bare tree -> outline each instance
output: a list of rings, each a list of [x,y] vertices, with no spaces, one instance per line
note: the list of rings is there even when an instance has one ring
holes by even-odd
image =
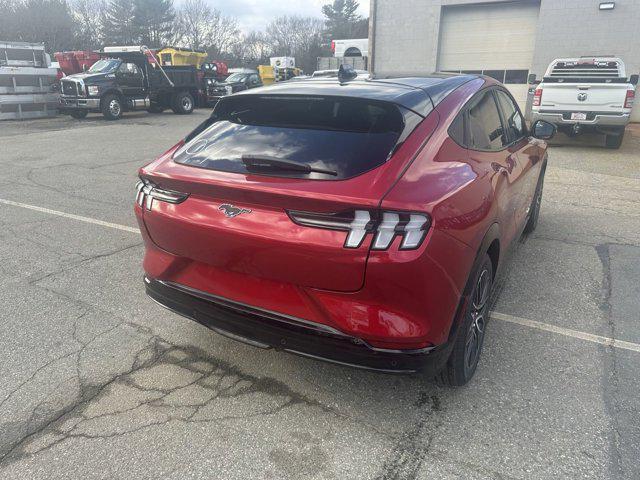
[[[101,28],[101,20],[105,14],[106,0],[74,0],[70,5],[72,15],[77,26],[76,42],[79,47],[83,49],[94,49],[98,48],[102,45]]]
[[[322,37],[324,26],[324,22],[320,19],[312,17],[303,17],[302,16],[282,16],[275,19],[267,26],[266,35],[267,40],[273,47],[274,55],[292,56],[296,58],[297,65],[302,67],[306,71],[311,71],[315,69],[317,58],[323,51],[323,46]]]
[[[175,39],[177,43],[192,49],[206,49],[210,51],[216,56],[228,51],[234,43],[238,41],[240,33],[235,18],[225,16],[218,9],[213,9],[203,0],[186,0],[179,9],[177,18],[176,35]]]

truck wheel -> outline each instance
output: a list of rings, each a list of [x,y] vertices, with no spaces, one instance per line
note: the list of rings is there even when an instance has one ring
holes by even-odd
[[[493,274],[493,266],[489,255],[485,254],[479,266],[474,272],[472,278],[473,283],[469,297],[451,354],[443,369],[435,379],[440,383],[453,386],[461,386],[465,384],[473,377],[481,354],[489,312],[489,300],[492,292]]]
[[[619,134],[607,134],[605,138],[605,142],[606,148],[613,149],[619,149],[622,144],[625,130],[621,130]]]
[[[119,120],[122,116],[122,106],[121,101],[119,97],[115,95],[109,94],[104,97],[101,103],[101,110],[104,117],[108,120]]]
[[[179,114],[189,114],[193,112],[194,106],[194,100],[190,93],[186,92],[179,92],[174,96],[173,102],[172,109],[174,113]]]
[[[88,114],[88,111],[86,110],[72,110],[68,113],[74,118],[77,119],[81,119],[85,118]]]

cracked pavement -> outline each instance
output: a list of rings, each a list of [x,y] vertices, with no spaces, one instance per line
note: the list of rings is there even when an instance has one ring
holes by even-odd
[[[284,479],[595,478],[631,479],[640,477],[640,354],[509,323],[491,321],[476,378],[467,387],[455,390],[440,387],[415,376],[392,376],[350,369],[235,343],[160,307],[145,297],[141,276],[142,245],[139,235],[0,203],[0,433],[0,478],[5,479]],[[640,128],[633,126],[619,152],[560,138],[551,151],[538,230],[519,245],[495,306],[498,312],[640,344]],[[81,122],[68,118],[0,123],[0,198],[135,227],[132,209],[136,170],[205,118],[205,110],[189,116],[130,114],[121,122],[107,122],[94,115]]]

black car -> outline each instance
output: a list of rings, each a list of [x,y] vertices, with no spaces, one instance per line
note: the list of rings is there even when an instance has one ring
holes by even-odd
[[[249,70],[251,71],[246,71],[233,73],[223,81],[219,81],[214,79],[207,79],[206,92],[208,102],[215,102],[221,97],[241,91],[263,86],[263,83],[257,71]]]

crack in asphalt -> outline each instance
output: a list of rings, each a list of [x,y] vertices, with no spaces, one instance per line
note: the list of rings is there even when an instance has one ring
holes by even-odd
[[[430,452],[436,432],[443,425],[443,420],[437,416],[442,410],[440,398],[435,395],[429,395],[425,392],[421,392],[417,401],[415,407],[424,411],[416,423],[400,435],[389,456],[383,465],[380,473],[376,476],[376,480],[416,480],[427,456]]]
[[[605,364],[608,368],[604,369],[601,379],[604,395],[603,399],[612,433],[609,439],[609,445],[611,452],[609,470],[612,478],[625,478],[621,449],[622,436],[618,422],[621,408],[619,390],[619,378],[617,352],[613,346],[605,347]],[[609,328],[608,334],[612,338],[616,338],[616,325],[611,313],[611,307],[612,281],[611,277],[610,244],[601,244],[594,247],[602,265],[601,299],[600,307]]]
[[[345,416],[334,409],[295,391],[280,381],[269,378],[261,378],[246,374],[224,362],[210,356],[200,349],[173,345],[153,335],[149,343],[137,352],[131,367],[98,386],[85,382],[79,375],[80,391],[75,402],[60,410],[5,449],[0,458],[0,467],[40,453],[75,438],[88,439],[119,437],[174,421],[185,423],[218,423],[227,420],[252,418],[276,414],[287,408],[300,404],[319,409],[327,413]],[[92,413],[90,407],[120,397],[112,390],[116,387],[129,389],[130,397],[133,392],[149,394],[149,398],[137,401],[130,407],[102,413]],[[257,397],[243,405],[249,404],[255,411],[220,414],[215,408],[216,402],[251,395]],[[140,410],[144,407],[154,410],[151,421],[125,428],[113,428],[113,424],[120,420],[127,424],[126,415]],[[198,386],[202,400],[194,401],[189,388]],[[163,385],[173,372],[177,385]],[[69,420],[78,420],[70,429],[64,425]],[[98,421],[105,418],[109,419],[109,425],[101,425]],[[192,380],[185,382],[181,379],[190,376]],[[267,396],[266,400],[260,399],[260,395]],[[79,362],[80,352],[75,352]],[[225,413],[230,405],[224,405]],[[44,444],[30,448],[39,442]],[[175,367],[172,372],[168,367]]]

